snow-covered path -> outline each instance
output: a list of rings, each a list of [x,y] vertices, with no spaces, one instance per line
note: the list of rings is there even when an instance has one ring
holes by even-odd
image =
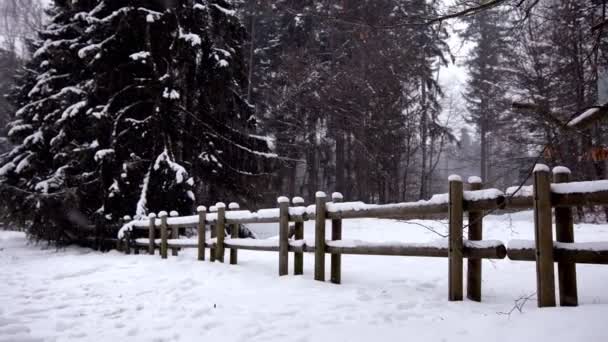
[[[398,257],[343,256],[343,285],[312,281],[313,255],[305,255],[305,276],[277,277],[278,258],[276,253],[239,251],[239,266],[196,261],[195,249],[163,261],[157,256],[121,254],[114,252],[104,254],[81,248],[45,249],[38,245],[28,245],[22,233],[0,231],[0,341],[199,341],[213,338],[224,341],[310,341],[321,338],[333,341],[405,340],[428,341],[530,341],[534,340],[573,341],[607,341],[608,326],[605,322],[608,308],[608,266],[577,265],[580,307],[537,309],[535,296],[524,304],[522,314],[517,309],[507,316],[518,298],[532,295],[535,291],[534,263],[504,260],[484,263],[483,302],[447,302],[447,259]],[[425,242],[436,239],[436,235],[418,225],[388,220],[345,220],[344,238],[374,241],[400,241]],[[532,238],[531,213],[495,216],[485,220],[485,238],[503,240]],[[576,241],[608,240],[608,225],[576,225],[575,232]],[[444,232],[444,224],[432,221],[416,221]],[[312,225],[306,225],[306,238],[312,238]]]

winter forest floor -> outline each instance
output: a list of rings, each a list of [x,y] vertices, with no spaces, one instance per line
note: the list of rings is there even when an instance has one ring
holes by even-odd
[[[342,341],[393,341],[411,339],[418,341],[606,341],[608,337],[606,318],[608,314],[608,266],[577,265],[580,307],[536,309],[534,263],[503,260],[493,262],[483,261],[483,302],[447,302],[447,258],[343,256],[343,285],[312,281],[313,254],[305,254],[305,276],[277,277],[278,258],[276,253],[239,251],[239,266],[196,261],[196,250],[188,250],[166,260],[146,255],[124,255],[117,252],[103,253],[72,247],[60,250],[27,243],[23,233],[0,231],[0,341],[202,341],[211,338],[223,341]],[[344,221],[344,238],[374,241],[400,241],[423,242],[441,238],[419,225],[389,220],[360,219]],[[533,238],[532,213],[525,213],[489,217],[485,220],[484,238],[504,240]],[[577,224],[575,228],[576,241],[608,241],[608,225]],[[261,235],[272,236],[277,227],[265,225],[253,228]],[[445,233],[445,223],[433,221],[416,221]],[[306,226],[306,239],[312,238],[312,224]]]

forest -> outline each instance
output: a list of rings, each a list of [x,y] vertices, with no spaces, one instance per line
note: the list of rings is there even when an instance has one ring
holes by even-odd
[[[276,206],[277,196],[301,196],[311,203],[317,190],[342,192],[345,199],[376,203],[416,201],[447,190],[447,175],[480,176],[486,186],[502,188],[527,182],[535,162],[570,167],[575,180],[606,179],[605,147],[606,127],[599,122],[580,128],[567,125],[573,117],[591,108],[603,109],[608,102],[606,1],[596,0],[351,0],[329,1],[301,0],[56,0],[46,3],[35,0],[4,0],[0,5],[0,157],[0,212],[3,224],[23,226],[32,237],[61,243],[73,241],[83,234],[83,227],[95,226],[97,233],[113,235],[124,216],[141,217],[166,209],[190,215],[199,204],[236,201],[249,208]],[[462,85],[441,81],[441,73],[455,65],[467,74]]]

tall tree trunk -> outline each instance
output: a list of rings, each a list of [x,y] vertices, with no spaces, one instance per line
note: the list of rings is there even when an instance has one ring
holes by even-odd
[[[344,173],[345,169],[344,147],[345,143],[344,134],[341,130],[337,130],[335,140],[335,187],[335,191],[344,192],[345,188],[345,177]]]
[[[307,194],[310,200],[314,200],[315,193],[319,190],[317,181],[318,177],[317,160],[316,127],[316,120],[309,112],[307,121],[308,143],[308,147],[306,155],[307,171]]]
[[[421,94],[422,108],[420,128],[421,146],[421,166],[420,185],[420,189],[419,198],[423,199],[427,197],[427,191],[426,193],[427,183],[427,149],[428,127],[428,123],[426,97],[426,83],[425,79],[421,79]]]
[[[250,27],[250,39],[249,58],[249,62],[247,94],[247,101],[251,104],[251,96],[253,84],[253,79],[252,81],[253,76],[254,64],[254,57],[256,33],[255,31],[256,27],[256,12],[255,14],[256,6],[257,1],[253,0],[249,2],[251,3],[250,10],[251,20]]]
[[[488,175],[487,170],[488,172],[488,154],[487,129],[488,131],[487,124],[487,111],[485,111],[480,121],[480,151],[481,149],[480,156],[480,176],[483,182],[488,181],[487,177]]]
[[[352,146],[350,134],[345,137],[345,169],[344,176],[345,180],[345,187],[343,188],[345,199],[351,199],[353,193],[352,191],[354,182],[352,180],[352,174],[353,172],[352,167],[353,163],[352,158]]]

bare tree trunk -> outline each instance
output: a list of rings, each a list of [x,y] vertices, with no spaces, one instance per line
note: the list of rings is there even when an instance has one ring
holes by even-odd
[[[335,176],[335,191],[342,192],[345,190],[345,181],[344,172],[345,168],[344,147],[344,134],[341,130],[337,130],[335,140]]]
[[[249,61],[248,79],[247,92],[247,101],[251,104],[251,96],[253,84],[252,80],[253,76],[254,62],[255,40],[256,34],[255,30],[256,28],[255,22],[256,23],[255,9],[256,1],[250,1],[251,6],[250,9],[250,21],[251,19],[250,28],[250,38]]]
[[[426,86],[425,81],[423,78],[421,81],[421,100],[423,104],[422,109],[420,126],[421,148],[421,166],[420,185],[420,189],[419,198],[423,199],[427,197],[426,189],[427,185],[427,149],[428,127],[428,122],[426,100]]]
[[[487,140],[487,128],[486,119],[487,111],[485,111],[484,117],[481,118],[480,133],[480,148],[481,152],[480,161],[480,177],[484,182],[488,181],[487,176],[487,172],[488,168],[487,163],[488,159]]]
[[[316,130],[316,121],[309,112],[307,121],[308,143],[308,148],[306,153],[307,173],[307,193],[308,197],[312,200],[315,194],[318,190],[317,178],[318,180],[317,157]]]
[[[350,199],[352,198],[352,188],[351,184],[353,184],[352,180],[352,172],[353,174],[352,166],[353,160],[352,162],[351,153],[352,146],[351,141],[350,134],[345,137],[345,163],[346,167],[344,177],[345,175],[344,194],[345,198]],[[350,186],[345,186],[348,184]]]

